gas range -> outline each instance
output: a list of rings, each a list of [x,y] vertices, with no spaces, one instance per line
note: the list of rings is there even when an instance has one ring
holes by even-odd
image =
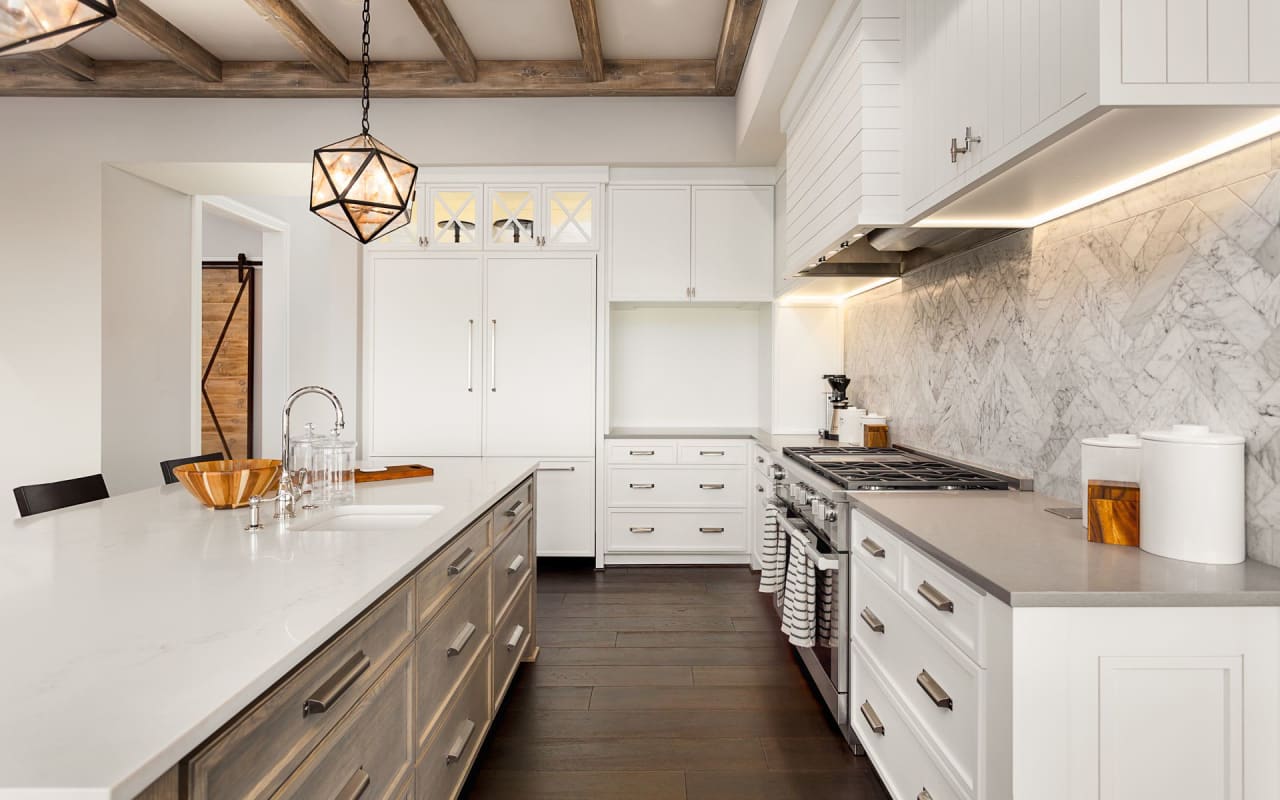
[[[842,447],[806,447],[784,448],[783,453],[846,491],[923,490],[1005,490],[1019,487],[1021,482],[1015,479],[948,461],[903,448],[875,448],[846,446]]]

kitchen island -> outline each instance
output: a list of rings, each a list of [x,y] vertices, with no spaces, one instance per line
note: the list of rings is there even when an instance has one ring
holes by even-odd
[[[433,564],[447,558],[449,576],[475,586],[487,612],[475,641],[455,641],[454,630],[439,630],[439,649],[472,643],[466,663],[488,666],[487,632],[493,623],[494,651],[533,656],[532,552],[495,567],[493,593],[489,589],[489,554],[517,544],[516,528],[532,548],[532,459],[432,459],[436,477],[358,485],[357,506],[439,506],[427,521],[410,528],[339,531],[278,526],[264,512],[265,531],[244,533],[249,511],[208,511],[175,484],[13,522],[0,535],[0,629],[7,651],[0,690],[0,798],[130,798],[164,776],[176,782],[175,764],[244,727],[237,718],[250,705],[264,715],[266,697],[285,690],[296,671],[329,654],[347,634],[395,631],[381,663],[374,653],[351,693],[309,717],[333,728],[375,678],[404,668],[404,688],[414,683],[408,666],[446,613],[444,577],[437,586]],[[524,579],[507,608],[528,615],[516,648],[500,648],[497,616],[500,611],[499,576]],[[411,785],[419,749],[436,749],[434,725],[452,721],[443,699],[438,708],[417,708],[406,775]],[[280,785],[327,730],[321,727],[276,766],[264,767],[259,787]],[[484,685],[485,704],[496,703],[505,685],[495,677],[493,697]],[[473,756],[488,722],[463,744]],[[389,796],[398,786],[365,793],[366,798]],[[334,689],[330,674],[318,675],[315,683]],[[452,551],[473,538],[476,544],[455,557]]]

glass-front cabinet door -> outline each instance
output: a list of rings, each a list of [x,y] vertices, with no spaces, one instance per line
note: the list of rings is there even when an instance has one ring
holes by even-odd
[[[427,209],[426,236],[429,250],[467,250],[480,249],[483,244],[481,225],[481,213],[482,191],[480,185],[443,185],[431,187]]]
[[[549,185],[544,188],[545,212],[543,216],[546,226],[543,234],[544,246],[550,249],[595,249],[597,245],[599,225],[599,192],[596,186]]]
[[[427,188],[420,184],[415,187],[412,216],[412,221],[394,231],[390,232],[368,244],[368,248],[376,250],[419,250],[423,245],[424,220],[423,216],[427,206],[426,198]]]
[[[536,249],[540,243],[542,226],[540,216],[541,186],[503,186],[491,185],[485,187],[486,199],[485,249],[498,250],[517,250]]]

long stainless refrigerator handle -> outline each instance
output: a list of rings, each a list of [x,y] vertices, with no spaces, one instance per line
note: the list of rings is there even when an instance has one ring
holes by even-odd
[[[496,392],[496,350],[497,322],[494,318],[491,322],[490,355],[490,388],[491,392]]]
[[[474,386],[474,319],[468,319],[468,347],[467,351],[468,375],[468,392],[473,392]]]

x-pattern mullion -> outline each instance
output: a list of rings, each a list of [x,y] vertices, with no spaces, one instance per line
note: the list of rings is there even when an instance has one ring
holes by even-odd
[[[587,192],[583,192],[583,197],[571,211],[561,198],[562,193],[553,193],[553,202],[562,209],[566,215],[565,221],[559,225],[551,237],[552,242],[559,241],[561,235],[571,223],[583,237],[583,242],[590,241],[590,235],[578,221],[577,216],[589,202],[591,195]]]

